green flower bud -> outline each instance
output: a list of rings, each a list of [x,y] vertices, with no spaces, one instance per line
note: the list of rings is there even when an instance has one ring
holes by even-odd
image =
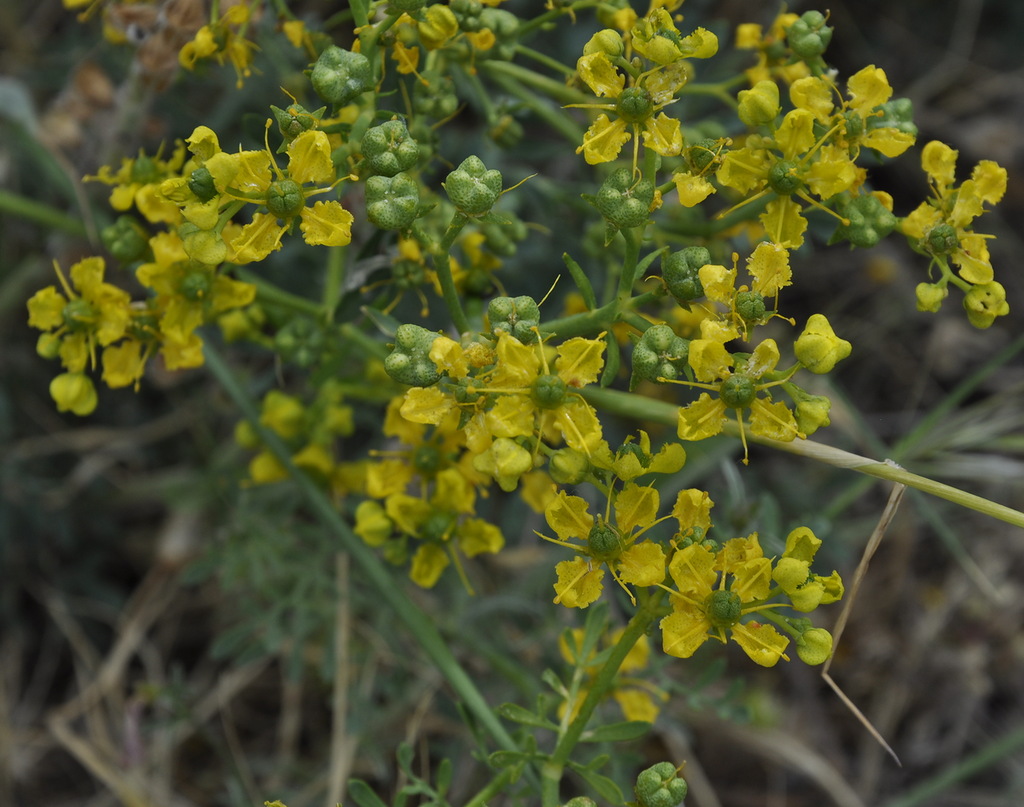
[[[269,213],[280,219],[290,219],[302,211],[305,206],[305,196],[300,184],[289,178],[272,181],[267,189],[266,204]]]
[[[474,469],[492,476],[505,493],[515,491],[521,476],[533,469],[533,457],[529,451],[513,439],[505,437],[498,437],[485,452],[477,455],[473,461]]]
[[[832,370],[837,362],[849,356],[852,350],[852,344],[836,336],[826,317],[820,314],[814,314],[809,319],[803,332],[797,339],[794,345],[796,357],[805,368],[816,374],[826,374]]]
[[[516,242],[523,240],[527,234],[526,225],[518,218],[513,215],[505,214],[481,222],[479,228],[486,240],[487,247],[498,256],[509,257],[516,253]]]
[[[632,373],[630,381],[630,390],[634,389],[642,380],[655,381],[662,378],[674,380],[685,374],[688,359],[689,341],[677,336],[670,326],[662,324],[652,326],[646,330],[634,347],[632,355]]]
[[[60,412],[70,411],[79,416],[85,416],[91,414],[95,409],[98,403],[98,396],[94,385],[90,377],[82,373],[63,373],[52,379],[49,389],[51,396]]]
[[[805,13],[787,29],[787,40],[792,50],[797,56],[805,61],[812,61],[821,57],[827,48],[832,36],[833,28],[826,25],[826,17],[819,12],[811,10]]]
[[[704,289],[699,276],[699,269],[711,261],[709,250],[702,247],[688,247],[673,253],[662,259],[662,274],[669,292],[679,303],[684,304],[704,296]]]
[[[685,157],[688,164],[694,174],[704,174],[715,162],[720,162],[722,157],[727,153],[728,149],[724,147],[721,139],[706,138],[696,142],[685,150]]]
[[[763,295],[754,291],[742,291],[736,294],[735,305],[735,310],[746,323],[760,323],[764,320],[766,312],[766,307]]]
[[[278,151],[283,151],[287,144],[304,131],[308,131],[316,128],[327,107],[322,107],[316,111],[310,112],[301,105],[296,103],[283,110],[271,104],[271,111],[286,144]]]
[[[583,196],[598,209],[613,230],[630,228],[640,226],[648,221],[654,198],[654,185],[649,179],[643,179],[634,183],[632,172],[629,168],[623,167],[609,175],[596,196]]]
[[[209,201],[217,196],[218,192],[212,175],[206,166],[202,166],[192,171],[186,183],[189,189],[200,201],[204,203]]]
[[[377,227],[383,230],[401,230],[410,226],[419,212],[419,184],[407,174],[399,173],[392,177],[376,175],[368,178],[365,187],[367,218]]]
[[[484,54],[477,54],[477,59],[481,56],[507,61],[513,58],[517,44],[517,34],[519,26],[519,19],[515,14],[500,8],[487,7],[481,12],[480,19],[481,28],[489,29],[495,36],[496,40],[495,46]]]
[[[622,544],[618,530],[603,521],[599,520],[589,531],[587,542],[589,553],[593,559],[603,562],[617,558],[621,554]]]
[[[936,226],[926,233],[923,244],[925,250],[934,255],[950,255],[959,248],[959,241],[956,230],[953,226],[943,223]]]
[[[395,337],[396,341],[392,351],[384,360],[384,369],[393,380],[407,385],[424,387],[434,385],[442,376],[429,356],[430,348],[439,335],[420,326],[412,324],[403,324],[397,329]]]
[[[345,50],[337,46],[330,45],[321,53],[311,72],[310,77],[313,88],[322,99],[334,105],[341,106],[347,104],[363,93],[373,88],[374,83],[372,67],[368,59],[360,53]]]
[[[917,285],[915,291],[917,305],[917,309],[920,311],[936,313],[940,308],[943,302],[950,292],[945,282],[931,283],[922,282]]]
[[[677,768],[669,762],[661,762],[639,773],[634,790],[637,800],[638,807],[676,807],[685,799],[688,789],[686,781],[680,776]]]
[[[768,185],[772,190],[781,195],[790,195],[803,187],[803,182],[796,172],[797,166],[795,162],[783,160],[772,165],[768,172]]]
[[[619,117],[629,123],[641,123],[650,118],[654,111],[654,103],[649,92],[642,87],[626,87],[616,100],[615,110]]]
[[[820,628],[811,628],[796,638],[797,653],[800,659],[809,665],[819,665],[827,661],[831,654],[833,645],[833,637],[827,630]]]
[[[747,376],[739,373],[730,376],[722,382],[719,388],[719,397],[727,407],[738,410],[746,409],[752,404],[756,396],[756,386],[754,381]]]
[[[482,161],[477,156],[469,156],[447,178],[443,185],[451,201],[460,212],[469,216],[479,216],[489,211],[502,192],[502,177],[499,171],[492,169],[488,170]]]
[[[306,317],[293,317],[275,334],[274,347],[282,358],[301,367],[310,367],[320,359],[325,347],[325,336],[323,330],[313,319]]]
[[[515,298],[503,297],[494,298],[488,305],[488,319],[492,333],[496,335],[504,330],[524,344],[530,344],[537,340],[536,330],[539,326],[540,318],[540,309],[533,297],[523,295]]]
[[[180,284],[179,291],[183,297],[191,302],[200,302],[208,298],[213,285],[213,278],[211,273],[202,269],[195,269],[186,273]]]
[[[781,112],[779,88],[775,82],[770,80],[761,80],[750,89],[741,91],[738,95],[738,115],[741,121],[749,127],[755,128],[759,126],[771,124]]]
[[[849,224],[840,224],[830,239],[830,244],[845,240],[855,247],[866,248],[875,246],[895,229],[898,220],[892,212],[888,210],[879,198],[872,194],[851,196],[847,193],[840,197],[834,207],[836,213],[848,220]]]
[[[582,483],[587,477],[591,469],[590,459],[582,452],[569,448],[563,448],[556,451],[550,458],[548,472],[554,482],[560,485],[570,485]]]
[[[178,233],[186,254],[194,261],[211,266],[220,265],[227,257],[227,246],[220,233],[212,230],[203,230],[189,222],[185,222],[178,227]]]
[[[130,263],[141,260],[151,253],[148,241],[149,235],[145,229],[134,217],[127,215],[120,215],[114,223],[102,229],[101,235],[104,245],[113,256],[123,263]]]
[[[717,589],[707,596],[704,605],[705,612],[709,621],[714,627],[723,628],[730,628],[738,622],[742,612],[742,601],[739,595],[732,591],[724,589]]]
[[[1009,310],[1004,287],[998,282],[993,281],[986,284],[973,286],[965,296],[963,303],[969,322],[975,327],[982,329],[990,327],[996,318],[1008,314]]]
[[[425,116],[437,119],[444,119],[454,114],[459,104],[452,79],[446,76],[442,76],[432,71],[424,71],[421,75],[421,80],[414,83],[412,103],[414,112],[419,116]]]
[[[389,177],[412,169],[419,160],[419,146],[415,140],[411,138],[404,123],[399,120],[392,120],[368,129],[361,142],[361,149],[365,162],[372,173]]]
[[[567,383],[559,375],[550,374],[541,374],[531,383],[531,400],[539,407],[543,409],[556,409],[564,403],[568,393]]]

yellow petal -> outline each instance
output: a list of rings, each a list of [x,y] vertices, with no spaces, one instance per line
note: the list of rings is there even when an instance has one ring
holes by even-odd
[[[614,506],[617,526],[625,536],[637,529],[650,526],[656,519],[660,501],[657,490],[651,487],[642,487],[632,483],[627,483],[615,497]]]
[[[580,497],[568,495],[562,490],[554,501],[549,504],[545,511],[545,517],[548,524],[562,541],[568,541],[573,538],[580,540],[586,540],[594,523],[593,517],[589,514],[587,502]]]

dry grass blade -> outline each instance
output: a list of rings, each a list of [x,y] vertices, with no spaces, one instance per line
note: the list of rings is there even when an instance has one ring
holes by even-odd
[[[871,559],[879,546],[889,524],[892,520],[906,490],[906,486],[902,484],[895,484],[891,492],[888,501],[868,542],[854,575],[843,609],[838,618],[834,630],[833,653],[822,667],[821,675],[823,679],[880,745],[885,749],[898,765],[902,766],[899,757],[860,709],[848,698],[829,673],[835,649],[838,645],[852,609],[861,583],[865,576]]]

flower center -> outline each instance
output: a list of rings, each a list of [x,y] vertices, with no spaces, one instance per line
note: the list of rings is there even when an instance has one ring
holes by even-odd
[[[649,92],[641,87],[630,87],[623,90],[616,101],[615,110],[619,117],[630,123],[639,123],[648,119],[654,111],[654,105]]]
[[[738,622],[742,611],[742,602],[739,595],[731,591],[720,589],[712,592],[705,600],[704,607],[708,619],[715,628],[730,628]]]
[[[198,271],[192,271],[185,275],[181,283],[180,292],[186,299],[192,302],[198,302],[203,300],[208,296],[212,286],[212,278],[208,272],[200,270]]]
[[[959,246],[959,242],[955,228],[948,224],[940,224],[931,229],[926,236],[927,249],[933,254],[937,255],[953,253]]]
[[[592,527],[588,535],[587,542],[590,556],[597,561],[605,562],[617,558],[621,551],[621,543],[618,531],[607,523],[599,522]]]
[[[301,186],[292,179],[281,179],[271,183],[267,191],[266,205],[269,211],[278,218],[287,219],[292,218],[301,211],[305,204],[305,198]]]
[[[796,173],[797,164],[792,161],[779,161],[770,168],[768,174],[768,183],[772,190],[781,195],[790,195],[802,187],[803,182]]]
[[[188,188],[198,197],[200,201],[205,203],[215,197],[218,193],[212,176],[210,172],[205,166],[201,166],[193,171],[189,177],[187,184]]]
[[[719,389],[720,399],[730,408],[739,410],[749,407],[756,397],[756,387],[753,379],[743,374],[735,374],[724,380]]]
[[[537,377],[531,385],[531,400],[539,407],[543,409],[556,409],[564,403],[567,393],[567,383],[558,376],[553,374],[545,374]]]
[[[65,323],[72,332],[87,330],[95,319],[96,311],[90,303],[83,299],[79,298],[69,301],[63,309],[62,314]]]

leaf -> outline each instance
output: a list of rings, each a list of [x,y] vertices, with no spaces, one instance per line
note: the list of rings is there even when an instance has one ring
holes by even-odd
[[[563,253],[563,260],[583,298],[585,304],[588,310],[594,310],[597,306],[596,297],[592,286],[584,270],[570,257],[568,253]]]
[[[582,742],[617,742],[633,740],[643,736],[648,733],[651,727],[651,723],[644,721],[624,721],[598,727],[589,732],[585,732],[581,737]]]
[[[379,798],[366,782],[357,779],[353,779],[348,782],[347,790],[350,797],[359,807],[387,807],[386,803]]]
[[[515,703],[506,703],[499,706],[496,710],[499,716],[517,723],[530,726],[552,730],[557,730],[558,726],[552,722]]]
[[[611,804],[624,804],[624,797],[622,791],[612,779],[597,773],[592,770],[581,768],[577,772],[600,797],[603,800]]]
[[[607,346],[607,355],[604,369],[600,378],[600,387],[607,387],[614,381],[618,374],[621,363],[621,358],[620,347],[613,333],[610,331],[605,334],[605,339]]]

